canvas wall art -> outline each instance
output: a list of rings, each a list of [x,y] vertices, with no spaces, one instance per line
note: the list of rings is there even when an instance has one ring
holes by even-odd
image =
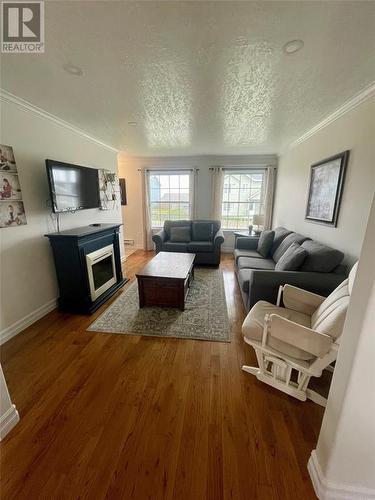
[[[311,166],[309,191],[305,219],[315,222],[336,227],[339,213],[340,205],[349,153],[349,150],[316,163]]]
[[[0,145],[0,228],[13,227],[27,224],[21,188],[13,148],[10,146],[4,145]]]

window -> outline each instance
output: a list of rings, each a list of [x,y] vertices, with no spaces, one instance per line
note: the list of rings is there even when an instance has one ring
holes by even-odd
[[[164,221],[169,220],[190,219],[191,210],[190,193],[190,172],[174,172],[165,173],[157,172],[150,172],[149,177],[149,194],[151,218],[151,224],[152,228],[158,228],[163,226]]]
[[[222,207],[221,214],[222,225],[223,229],[247,229],[248,225],[252,223],[253,215],[262,213],[263,205],[265,171],[260,170],[245,170],[241,171],[224,171]]]

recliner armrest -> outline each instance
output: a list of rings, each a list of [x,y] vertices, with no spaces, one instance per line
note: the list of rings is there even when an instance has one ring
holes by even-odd
[[[328,335],[316,331],[289,320],[276,314],[271,314],[269,317],[269,327],[266,341],[266,345],[269,338],[270,337],[280,340],[292,346],[312,354],[317,357],[323,357],[330,349],[333,343],[333,339]]]
[[[225,238],[224,239],[224,235],[222,231],[223,230],[218,230],[214,236],[213,241],[215,248],[219,248],[222,244],[223,243]]]
[[[237,237],[235,247],[236,249],[249,250],[256,250],[258,247],[259,238],[250,236],[248,237],[244,236],[246,237]]]
[[[322,303],[325,299],[325,297],[288,284],[283,287],[282,299],[285,307],[292,310],[306,314],[311,316]]]

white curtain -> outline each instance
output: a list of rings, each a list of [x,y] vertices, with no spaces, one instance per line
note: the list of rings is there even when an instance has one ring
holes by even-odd
[[[143,209],[144,231],[144,250],[154,250],[154,245],[152,239],[151,209],[150,204],[149,181],[149,172],[146,170],[142,170],[142,193]]]
[[[222,208],[223,191],[224,175],[223,168],[219,167],[212,168],[212,180],[211,187],[212,185],[211,200],[211,218],[215,220],[221,220]]]
[[[263,203],[264,225],[264,229],[271,229],[272,225],[273,204],[275,187],[276,175],[276,167],[267,167],[265,177],[265,186]]]
[[[196,188],[197,184],[198,170],[195,168],[190,172],[189,177],[189,183],[190,213],[190,217],[193,221],[196,217]]]

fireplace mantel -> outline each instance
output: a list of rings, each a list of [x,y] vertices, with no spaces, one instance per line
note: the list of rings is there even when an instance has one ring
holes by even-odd
[[[58,301],[60,309],[64,311],[89,314],[95,311],[121,287],[128,281],[122,274],[119,240],[119,232],[121,224],[94,224],[45,235],[50,241],[52,248],[60,294]],[[113,257],[114,275],[111,286],[102,293],[93,301],[92,297],[92,271],[88,268],[90,260],[86,257],[106,247],[113,247]]]

